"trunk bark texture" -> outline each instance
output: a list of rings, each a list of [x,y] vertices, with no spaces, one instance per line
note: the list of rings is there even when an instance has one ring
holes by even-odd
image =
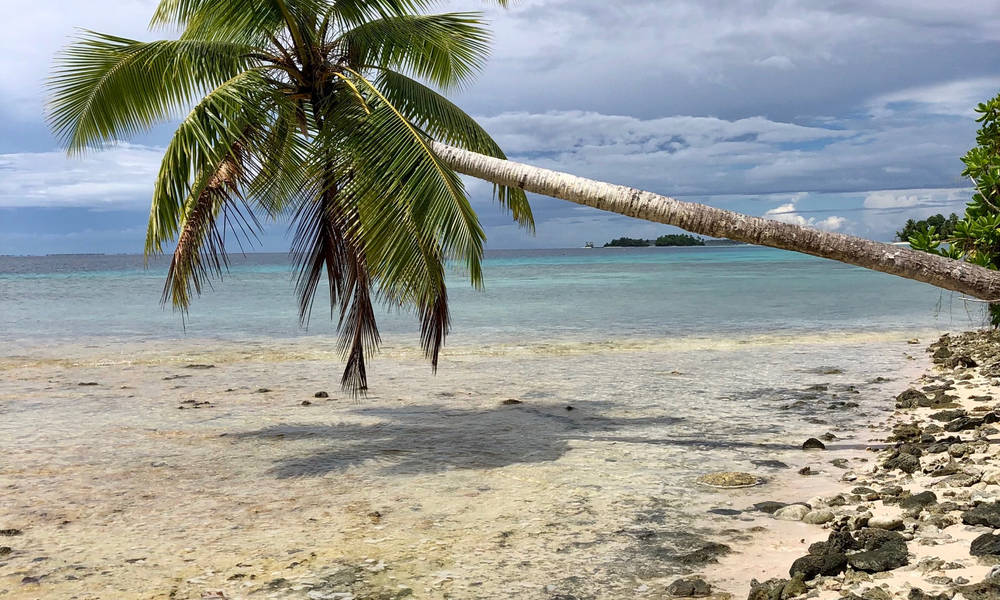
[[[985,300],[1000,302],[1000,273],[976,265],[902,247],[837,233],[832,233],[683,201],[637,189],[588,179],[564,173],[494,158],[435,142],[433,148],[443,161],[457,172],[502,185],[519,187],[524,190],[632,217],[675,226],[694,233],[799,252],[847,263],[915,280]]]

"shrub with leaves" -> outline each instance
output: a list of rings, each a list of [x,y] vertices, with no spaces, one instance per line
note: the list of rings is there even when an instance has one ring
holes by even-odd
[[[975,109],[979,116],[976,120],[981,125],[977,135],[977,146],[973,148],[962,158],[965,168],[962,174],[970,178],[976,190],[967,206],[964,218],[955,223],[953,232],[946,233],[933,226],[913,233],[908,240],[912,248],[973,263],[991,269],[1000,269],[1000,95],[987,102],[979,104]],[[989,307],[991,326],[1000,327],[1000,302],[993,302]]]

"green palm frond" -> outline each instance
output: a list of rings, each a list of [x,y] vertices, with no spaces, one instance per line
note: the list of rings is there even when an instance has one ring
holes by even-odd
[[[449,13],[436,15],[410,15],[382,18],[364,23],[346,32],[342,37],[343,51],[353,65],[363,67],[374,66],[409,73],[445,89],[459,86],[469,81],[481,68],[489,53],[490,34],[483,26],[478,13]]]
[[[360,84],[379,100],[359,131],[353,150],[359,177],[368,177],[370,187],[385,196],[394,198],[406,204],[417,227],[439,242],[446,258],[460,260],[468,271],[472,284],[479,288],[482,284],[481,260],[485,235],[465,193],[463,182],[431,149],[427,139],[370,81],[352,71]]]
[[[375,82],[385,97],[409,120],[432,138],[479,153],[502,159],[507,158],[503,151],[487,132],[470,116],[440,94],[417,81],[390,70],[380,70]],[[530,231],[534,231],[533,215],[524,191],[516,187],[494,186],[495,197],[501,205],[509,210],[516,222]]]
[[[50,126],[71,152],[81,151],[88,146],[98,146],[137,134],[166,119],[176,116],[206,93],[248,67],[254,61],[249,57],[250,49],[243,45],[220,41],[178,40],[143,42],[87,31],[59,55],[48,85],[51,95],[48,113]]]
[[[167,148],[155,183],[145,248],[146,256],[161,252],[165,242],[175,239],[184,221],[191,202],[198,197],[200,191],[193,186],[200,179],[207,182],[207,173],[213,172],[230,154],[234,144],[245,137],[251,127],[263,128],[271,113],[267,88],[261,88],[261,74],[251,70],[242,73],[219,86],[199,102],[179,126]]]

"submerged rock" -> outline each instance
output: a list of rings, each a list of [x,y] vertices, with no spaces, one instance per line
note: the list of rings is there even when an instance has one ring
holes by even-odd
[[[802,445],[802,450],[816,449],[825,450],[826,448],[825,444],[817,438],[808,438]]]
[[[772,501],[765,501],[753,504],[753,509],[765,513],[772,514],[788,505],[787,503]]]
[[[909,388],[896,397],[896,408],[915,408],[919,406],[926,406],[931,400],[923,393],[913,388]]]
[[[329,394],[325,391],[319,391],[314,394],[314,398],[329,398]]]
[[[666,587],[666,591],[670,594],[677,597],[703,597],[711,594],[711,586],[700,577],[689,577],[676,580]]]
[[[752,474],[743,472],[716,472],[703,475],[697,478],[697,482],[704,485],[720,488],[739,488],[750,487],[760,484],[760,479]]]

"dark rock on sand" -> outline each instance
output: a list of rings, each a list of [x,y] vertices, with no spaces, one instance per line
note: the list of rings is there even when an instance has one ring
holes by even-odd
[[[920,469],[919,457],[910,453],[897,450],[883,464],[884,468],[888,470],[898,470],[911,474]]]
[[[930,490],[911,495],[900,500],[899,505],[901,508],[908,509],[912,509],[917,508],[922,509],[937,502],[937,497],[935,493]]]
[[[892,434],[889,438],[890,441],[911,442],[919,440],[923,433],[918,425],[911,423],[901,423],[893,427]]]
[[[975,360],[968,356],[963,355],[963,356],[954,357],[949,363],[952,367],[961,366],[965,368],[973,368],[978,366],[978,364]]]
[[[913,408],[924,405],[920,403],[929,403],[930,399],[923,393],[915,389],[911,388],[898,395],[896,399],[896,408]]]
[[[995,600],[1000,597],[1000,574],[995,567],[982,582],[975,584],[958,586],[958,591],[968,600]]]
[[[735,516],[743,513],[742,511],[734,509],[716,508],[712,508],[707,511],[708,513],[713,514],[724,516]]]
[[[303,400],[301,403],[302,406],[311,406],[312,404],[312,402],[308,400]]]
[[[906,565],[908,561],[906,541],[899,533],[880,529],[866,528],[861,531],[858,536],[858,542],[863,545],[864,551],[854,554],[848,555],[848,564],[856,570],[872,573],[891,570]]]
[[[848,562],[848,558],[845,554],[837,552],[829,552],[821,555],[811,554],[807,555],[795,560],[789,570],[790,577],[800,573],[803,579],[809,580],[821,575],[826,576],[833,576],[842,572],[846,569]]]
[[[205,370],[215,368],[215,365],[211,364],[203,364],[193,363],[185,366],[184,368],[191,369],[201,370]]]
[[[7,546],[0,546],[0,556],[5,556],[9,554],[13,551],[11,547]]]
[[[809,548],[808,553],[819,555],[830,553],[845,553],[852,550],[860,549],[861,545],[853,538],[849,532],[843,531],[837,531],[830,534],[827,541],[813,543]]]
[[[319,391],[314,394],[314,398],[329,398],[329,394],[325,391]]]
[[[981,503],[969,510],[962,513],[962,523],[969,525],[983,525],[991,527],[995,529],[1000,527],[1000,501],[992,503]]]
[[[680,564],[689,565],[698,565],[717,562],[718,557],[726,555],[732,551],[730,547],[724,544],[712,542],[699,549],[689,553],[680,556],[676,559]]]
[[[907,600],[951,600],[951,596],[944,592],[937,594],[928,593],[918,588],[912,588],[907,596]]]
[[[778,510],[789,505],[786,503],[771,501],[766,501],[752,505],[755,510],[769,514],[772,514]]]
[[[670,594],[677,597],[703,597],[711,594],[711,586],[700,577],[690,577],[676,580],[666,587],[666,591]]]
[[[802,445],[802,449],[806,450],[811,449],[816,449],[825,450],[826,448],[825,444],[817,438],[808,438]]]
[[[979,556],[1000,555],[1000,536],[988,533],[980,536],[972,541],[970,549],[970,554],[974,556]]]
[[[522,401],[514,399],[507,399],[503,401],[500,403],[503,405],[518,405],[523,403]]]
[[[271,392],[271,390],[267,388],[259,388],[254,392],[257,393],[267,393]]]
[[[6,537],[22,535],[23,532],[19,529],[13,528],[6,529],[0,529],[0,536],[8,536]]]
[[[78,383],[78,386],[97,386],[100,384],[97,382],[82,382]]]
[[[786,600],[805,593],[809,590],[805,585],[801,576],[795,576],[791,580],[774,578],[763,582],[759,582],[755,579],[751,581],[748,600]]]
[[[930,418],[937,421],[944,422],[951,421],[958,418],[967,416],[967,412],[962,409],[948,409],[931,414]]]

